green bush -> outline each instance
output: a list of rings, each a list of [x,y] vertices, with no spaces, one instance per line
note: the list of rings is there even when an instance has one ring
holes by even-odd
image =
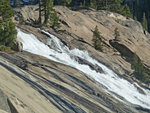
[[[0,51],[10,51],[12,49],[9,47],[7,47],[3,45],[0,45]]]

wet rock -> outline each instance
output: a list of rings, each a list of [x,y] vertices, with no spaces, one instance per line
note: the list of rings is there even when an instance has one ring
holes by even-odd
[[[140,106],[136,106],[135,108],[140,111],[143,112],[143,111],[147,113],[150,113],[150,109],[147,109]]]
[[[143,89],[141,88],[136,84],[134,84],[134,85],[141,94],[146,95]]]
[[[77,59],[75,60],[79,62],[79,64],[83,64],[88,65],[91,69],[97,71],[95,72],[104,73],[103,69],[99,66],[97,65],[95,65],[91,63],[86,60],[79,57],[74,58]]]

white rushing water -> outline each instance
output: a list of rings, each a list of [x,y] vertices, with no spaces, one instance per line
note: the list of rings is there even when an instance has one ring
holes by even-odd
[[[82,51],[78,49],[69,50],[58,38],[44,31],[43,32],[47,33],[51,38],[48,39],[48,45],[51,45],[50,49],[47,45],[46,45],[38,40],[35,36],[31,34],[27,34],[23,32],[18,29],[18,38],[23,44],[23,50],[26,51],[31,52],[31,53],[43,56],[58,62],[71,66],[79,70],[84,73],[89,77],[93,79],[99,83],[106,87],[106,91],[116,98],[125,102],[124,100],[126,100],[126,102],[132,103],[132,104],[141,106],[145,108],[150,109],[150,91],[145,89],[141,88],[145,93],[145,95],[140,93],[135,85],[135,84],[132,84],[126,80],[122,78],[121,78],[111,70],[91,57],[90,56],[87,51]],[[92,70],[89,66],[84,64],[80,64],[76,61],[76,57],[79,57],[86,60],[94,65],[98,65],[99,66],[103,69],[105,73],[99,73],[94,70]],[[120,98],[115,95],[119,95],[119,96],[124,98],[123,100]],[[137,85],[136,83],[137,87],[141,87]]]

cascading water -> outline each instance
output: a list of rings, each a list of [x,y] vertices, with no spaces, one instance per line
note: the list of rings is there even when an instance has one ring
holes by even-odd
[[[31,52],[31,53],[43,56],[55,61],[58,62],[71,66],[79,70],[84,73],[90,78],[94,79],[97,82],[105,86],[105,89],[104,90],[106,91],[119,100],[120,100],[127,103],[128,102],[133,104],[134,105],[138,105],[144,108],[150,109],[150,91],[145,89],[141,88],[144,92],[145,94],[140,93],[135,85],[135,84],[139,87],[136,83],[133,84],[122,78],[121,78],[111,70],[91,57],[90,56],[87,51],[82,51],[78,49],[69,50],[67,46],[66,46],[56,37],[48,33],[49,32],[42,31],[51,37],[51,40],[49,37],[48,41],[48,45],[51,45],[51,47],[48,46],[38,40],[35,36],[31,34],[27,34],[23,32],[18,29],[18,38],[23,44],[23,50],[26,51]],[[104,73],[100,73],[93,70],[87,65],[83,64],[80,64],[76,59],[76,57],[79,57],[86,60],[91,63],[91,64],[100,66],[103,69]],[[123,98],[120,98],[116,95],[118,95]]]

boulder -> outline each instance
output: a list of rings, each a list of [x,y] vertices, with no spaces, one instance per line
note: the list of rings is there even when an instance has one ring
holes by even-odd
[[[22,52],[23,48],[23,44],[17,39],[16,38],[13,48],[13,50],[20,52]]]

